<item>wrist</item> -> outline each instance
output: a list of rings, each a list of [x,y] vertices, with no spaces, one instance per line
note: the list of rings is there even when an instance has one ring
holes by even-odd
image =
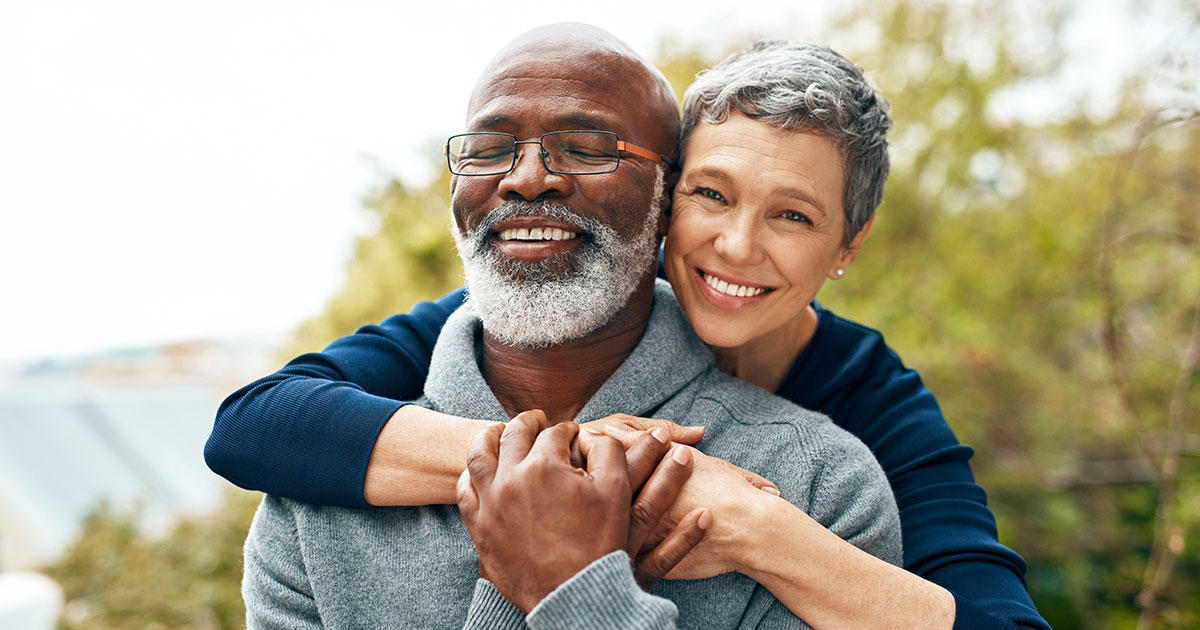
[[[793,535],[780,520],[781,513],[794,507],[784,499],[761,490],[754,490],[737,502],[718,512],[714,511],[712,529],[716,536],[711,533],[705,538],[714,538],[716,552],[727,561],[729,570],[752,576],[761,558],[768,557],[779,549],[779,537],[784,534]]]
[[[364,481],[364,499],[373,506],[432,505],[456,503],[456,481],[465,467],[467,451],[475,435],[493,423],[448,415],[410,404],[396,411],[384,426],[374,446]]]

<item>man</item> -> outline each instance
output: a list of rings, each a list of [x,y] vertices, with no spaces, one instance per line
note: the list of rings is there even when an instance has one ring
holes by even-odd
[[[247,540],[244,590],[250,627],[459,627],[466,621],[483,628],[595,623],[671,625],[718,627],[804,626],[762,587],[743,575],[729,573],[706,580],[659,583],[651,596],[638,590],[629,560],[654,539],[644,524],[630,523],[632,495],[667,448],[664,439],[642,439],[626,454],[609,439],[580,440],[587,469],[569,465],[570,449],[581,423],[622,411],[707,426],[706,452],[773,478],[782,494],[825,524],[853,505],[857,518],[837,520],[836,533],[893,563],[899,560],[898,518],[887,482],[866,448],[822,419],[720,373],[666,288],[654,283],[655,258],[673,181],[663,164],[675,156],[679,121],[672,90],[660,74],[608,34],[577,25],[539,29],[517,39],[491,61],[468,104],[468,134],[450,140],[453,230],[464,262],[471,299],[444,327],[435,352],[422,405],[464,417],[504,421],[530,408],[542,410],[484,432],[478,440],[493,444],[471,460],[471,478],[460,480],[460,501],[477,534],[507,515],[537,528],[517,527],[510,543],[479,555],[453,506],[356,510],[316,506],[267,496]],[[660,466],[665,486],[648,481],[640,496],[671,493],[689,465],[689,454],[676,447]],[[677,533],[703,529],[709,521],[702,510],[685,516]],[[548,492],[530,493],[522,480],[545,482]],[[667,538],[668,551],[688,548],[688,542]]]

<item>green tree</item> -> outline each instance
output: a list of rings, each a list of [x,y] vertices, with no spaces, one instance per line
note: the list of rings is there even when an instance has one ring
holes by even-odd
[[[1047,4],[1038,19],[1020,18],[1004,4],[893,0],[854,8],[820,38],[865,68],[893,104],[893,170],[872,236],[845,280],[828,285],[819,297],[837,312],[884,331],[891,346],[924,376],[961,440],[977,448],[972,465],[997,517],[1001,539],[1027,558],[1029,591],[1055,628],[1190,628],[1200,626],[1200,464],[1200,376],[1200,125],[1193,102],[1170,108],[1146,98],[1169,80],[1152,67],[1127,82],[1121,101],[1104,114],[1066,106],[1046,121],[1029,121],[1003,113],[1022,87],[1054,80],[1066,56],[1053,45],[1071,5]],[[90,521],[83,538],[51,572],[68,586],[68,627],[222,627],[241,616],[237,589],[241,544],[252,503],[239,494],[221,515],[185,523],[165,539],[149,540],[120,518],[104,511]],[[376,233],[359,238],[343,290],[298,333],[294,352],[309,350],[461,284],[461,272],[448,231],[448,178],[415,190],[391,180],[366,202],[380,222]],[[665,43],[658,64],[680,93],[696,73],[738,47],[707,42]],[[1181,10],[1179,20],[1195,26],[1200,15]]]
[[[287,356],[318,350],[332,339],[351,333],[361,325],[378,322],[395,313],[405,312],[418,301],[436,298],[462,284],[462,268],[449,229],[449,173],[442,168],[440,177],[427,186],[412,191],[398,179],[390,179],[365,201],[365,206],[379,224],[375,232],[357,239],[354,256],[347,269],[344,286],[331,300],[323,313],[303,324],[286,352]]]
[[[137,512],[118,512],[103,506],[85,521],[81,534],[60,560],[44,571],[64,587],[66,606],[60,626],[64,630],[126,630],[132,628],[206,630],[232,630],[244,627],[245,614],[240,591],[242,564],[242,545],[261,494],[230,490],[220,509],[211,514],[182,520],[161,536],[151,535],[139,528]]]

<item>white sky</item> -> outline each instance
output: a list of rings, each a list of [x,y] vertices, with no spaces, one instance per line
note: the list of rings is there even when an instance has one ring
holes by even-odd
[[[226,337],[288,330],[317,313],[339,287],[354,238],[365,226],[360,200],[387,173],[420,184],[441,139],[459,130],[467,96],[482,65],[511,37],[538,24],[581,20],[606,28],[651,58],[662,38],[725,42],[745,32],[795,38],[812,37],[819,18],[809,6],[801,16],[788,0],[658,2],[613,0],[591,3],[543,2],[232,2],[211,0],[200,2],[4,2],[0,7],[0,325],[0,363],[191,338]]]

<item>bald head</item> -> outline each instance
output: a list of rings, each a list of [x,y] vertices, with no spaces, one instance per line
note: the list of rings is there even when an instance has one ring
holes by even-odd
[[[606,31],[586,24],[564,23],[539,27],[517,37],[506,46],[489,62],[473,91],[467,114],[468,129],[483,115],[498,91],[504,91],[515,82],[520,81],[523,89],[545,90],[548,94],[561,94],[564,99],[586,98],[589,93],[600,91],[613,96],[615,113],[634,131],[621,134],[623,138],[636,143],[646,143],[665,156],[675,158],[680,125],[677,101],[669,83],[659,70],[647,62],[625,43]]]

